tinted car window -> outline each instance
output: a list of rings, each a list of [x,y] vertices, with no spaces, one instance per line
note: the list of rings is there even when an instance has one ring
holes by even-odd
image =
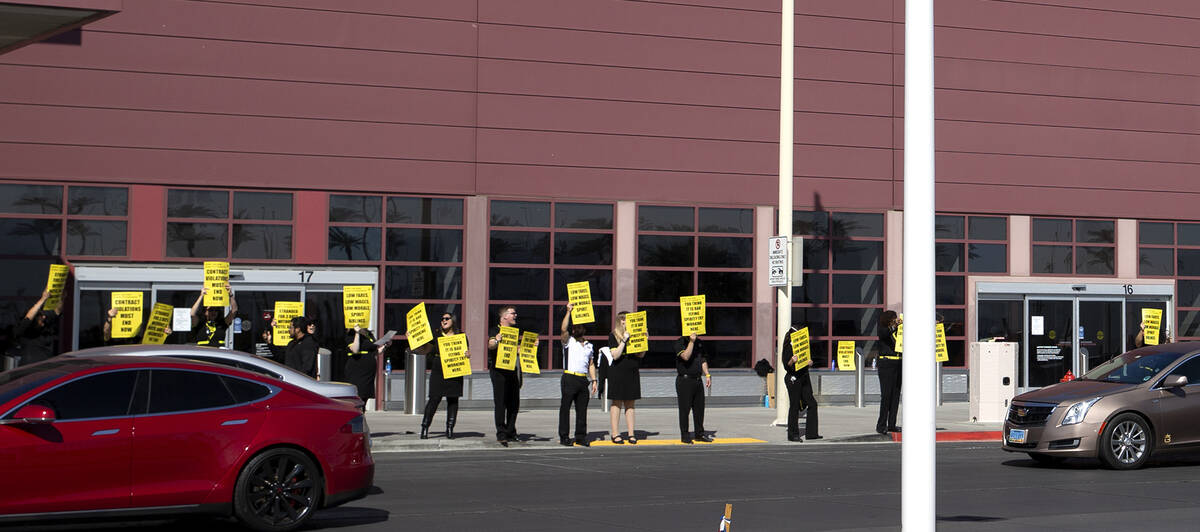
[[[128,415],[137,373],[136,371],[117,371],[90,376],[70,382],[49,391],[33,399],[30,403],[52,408],[58,420],[119,417]]]
[[[29,365],[6,371],[0,372],[0,404],[5,403],[46,383],[58,378],[69,374],[81,366],[68,359],[54,360],[35,365]]]
[[[1200,356],[1197,356],[1190,359],[1174,369],[1171,373],[1171,375],[1181,375],[1186,376],[1189,384],[1200,384]]]
[[[234,399],[219,375],[195,371],[175,370],[154,370],[150,383],[150,398],[148,412],[152,414],[159,413],[187,411],[215,408],[234,404]]]
[[[261,367],[240,361],[215,357],[193,356],[188,356],[189,359],[217,364],[245,370],[258,374],[268,376],[275,379],[282,379],[282,375]]]
[[[254,401],[270,395],[271,391],[267,386],[261,384],[226,376],[220,377],[233,395],[237,403],[244,403]]]

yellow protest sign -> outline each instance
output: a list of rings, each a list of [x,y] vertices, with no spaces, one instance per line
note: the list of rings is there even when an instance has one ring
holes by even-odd
[[[49,296],[43,305],[43,310],[57,310],[62,303],[62,297],[69,271],[69,266],[60,264],[52,264],[50,266],[45,290],[49,292]]]
[[[496,368],[508,370],[515,370],[517,361],[520,330],[514,327],[501,326],[500,331],[501,339],[497,346],[497,351],[495,365]]]
[[[590,288],[590,284],[587,280],[582,282],[570,283],[567,284],[568,296],[568,301],[574,304],[571,313],[571,321],[575,324],[584,324],[594,322],[594,318]]]
[[[855,341],[837,341],[838,369],[844,371],[852,371],[856,370]]]
[[[903,323],[897,324],[897,329],[893,336],[895,339],[895,353],[903,353]]]
[[[286,346],[290,340],[290,329],[292,319],[303,314],[303,302],[281,301],[276,301],[274,307],[274,315],[275,325],[273,329],[273,333],[272,344],[278,346]]]
[[[467,352],[468,346],[465,334],[459,334],[444,336],[437,338],[443,376],[446,379],[465,376],[472,374]]]
[[[705,295],[697,295],[693,296],[686,296],[680,297],[680,307],[682,327],[682,336],[688,336],[693,333],[700,335],[706,334],[706,314]]]
[[[164,344],[166,337],[166,329],[170,326],[173,314],[173,307],[165,303],[156,302],[152,308],[141,343],[146,344]]]
[[[811,348],[808,328],[805,327],[790,333],[790,339],[793,355],[797,357],[797,361],[795,365],[795,370],[799,370],[811,364]]]
[[[520,338],[519,354],[522,371],[524,373],[540,374],[540,368],[537,357],[538,343],[539,335],[531,331],[522,331]]]
[[[136,336],[142,321],[142,315],[143,293],[139,292],[111,292],[111,306],[117,313],[111,324],[111,338],[132,338]]]
[[[945,330],[943,323],[937,323],[936,326],[935,347],[936,359],[937,362],[949,362]]]
[[[353,329],[356,325],[366,329],[370,323],[372,308],[372,286],[368,285],[343,286],[343,303],[344,325],[346,329]]]
[[[1158,345],[1160,341],[1161,322],[1163,313],[1161,309],[1147,308],[1142,308],[1142,323],[1144,327],[1143,341],[1145,345]]]
[[[204,305],[222,307],[229,305],[229,294],[225,291],[225,286],[229,281],[229,263],[218,261],[206,261],[204,264],[204,285],[207,290],[204,299]]]
[[[648,336],[646,311],[639,311],[625,314],[625,327],[630,336],[627,342],[625,352],[631,354],[636,353],[640,353],[648,351]]]
[[[407,332],[409,348],[414,349],[424,345],[433,340],[424,302],[418,304],[408,311],[406,318],[407,324]]]

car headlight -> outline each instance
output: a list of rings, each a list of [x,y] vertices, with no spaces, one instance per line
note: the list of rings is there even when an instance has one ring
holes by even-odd
[[[1060,425],[1061,426],[1077,424],[1083,421],[1089,410],[1101,397],[1096,397],[1089,400],[1078,402],[1071,405],[1068,409]]]

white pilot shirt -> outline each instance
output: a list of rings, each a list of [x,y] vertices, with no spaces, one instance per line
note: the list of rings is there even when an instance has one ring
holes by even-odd
[[[588,375],[588,368],[594,355],[593,346],[591,342],[585,341],[581,343],[573,337],[569,337],[566,346],[566,359],[564,367],[566,371]]]

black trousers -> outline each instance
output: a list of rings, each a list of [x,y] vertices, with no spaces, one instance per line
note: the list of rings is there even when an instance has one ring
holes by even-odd
[[[571,406],[573,402],[576,416],[575,433],[575,439],[579,441],[587,440],[587,407],[590,396],[588,378],[564,373],[561,379],[561,399],[558,431],[560,438],[568,438]]]
[[[798,420],[801,408],[807,409],[805,435],[810,438],[818,436],[818,411],[817,405],[808,371],[803,370],[797,374],[785,376],[785,382],[790,402],[787,421],[787,433],[788,437],[799,436]]]
[[[695,435],[700,437],[704,432],[703,425],[705,400],[704,393],[704,387],[700,378],[694,378],[678,375],[675,384],[677,393],[681,436],[688,436],[688,419],[690,411],[694,422]]]
[[[902,361],[879,358],[877,364],[881,395],[879,415],[876,428],[876,432],[884,432],[896,427],[898,410],[900,400],[902,380]]]
[[[426,427],[430,426],[432,420],[440,404],[442,396],[429,397],[423,413],[422,427]],[[446,397],[447,403],[447,424],[453,424],[456,419],[459,407],[459,397]]]
[[[493,389],[494,403],[494,415],[497,437],[515,438],[516,434],[515,424],[518,412],[520,399],[520,382],[519,377],[515,371],[498,370],[492,369],[490,373],[490,377]]]

